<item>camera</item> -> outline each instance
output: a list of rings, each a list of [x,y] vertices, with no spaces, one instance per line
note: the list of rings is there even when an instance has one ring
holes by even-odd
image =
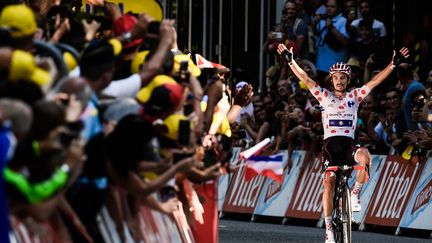
[[[179,145],[184,146],[189,146],[190,144],[190,132],[191,134],[190,125],[190,121],[188,120],[180,120],[179,123],[179,127],[177,141]]]
[[[279,40],[283,38],[283,33],[281,32],[271,32],[271,38],[275,40]]]
[[[328,18],[328,15],[326,14],[319,14],[320,18],[325,20],[326,19]]]
[[[164,202],[168,201],[168,200],[177,196],[177,193],[174,187],[170,186],[166,186],[166,187],[161,188],[159,192],[161,197],[161,201]]]

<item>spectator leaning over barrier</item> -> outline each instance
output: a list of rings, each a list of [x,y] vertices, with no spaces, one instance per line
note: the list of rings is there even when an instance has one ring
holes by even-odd
[[[7,203],[7,196],[5,190],[3,175],[3,170],[14,154],[18,142],[20,142],[27,134],[31,126],[32,120],[32,113],[30,108],[24,103],[22,101],[10,99],[1,99],[0,102],[0,170],[2,174],[0,181],[0,208],[1,212],[0,221],[0,241],[5,242],[9,242],[9,236],[10,226],[8,217],[9,213]]]
[[[414,163],[418,162],[420,158],[426,156],[427,149],[423,145],[430,141],[430,136],[429,136],[431,129],[431,123],[427,122],[427,117],[423,110],[427,107],[425,95],[426,95],[425,90],[417,90],[412,93],[410,98],[411,106],[412,121],[413,125],[412,129],[405,133],[405,138],[407,138],[409,147],[411,147],[408,151],[404,151],[406,158],[407,159]]]
[[[293,54],[282,44],[278,46],[278,53],[285,57],[290,67],[298,78],[307,85],[308,88],[324,109],[322,116],[324,131],[323,162],[323,167],[324,171],[327,166],[335,165],[360,163],[360,165],[365,166],[370,164],[371,156],[366,148],[354,149],[354,135],[357,119],[357,113],[359,104],[370,92],[374,88],[384,81],[386,77],[390,75],[394,68],[399,64],[401,59],[408,57],[408,49],[402,48],[395,60],[396,51],[394,51],[391,61],[387,67],[361,88],[355,89],[347,93],[347,87],[350,75],[350,70],[349,66],[343,63],[337,63],[332,66],[330,71],[333,87],[333,92],[322,88],[314,81],[301,69],[293,58]],[[335,177],[335,173],[325,172],[323,180],[324,187],[323,198],[323,214],[326,226],[326,242],[334,242],[334,238],[332,226],[333,196]],[[363,185],[367,178],[367,171],[358,171],[356,178],[356,182],[352,190],[351,199],[353,211],[360,211],[360,192]],[[344,113],[340,112],[343,109]]]

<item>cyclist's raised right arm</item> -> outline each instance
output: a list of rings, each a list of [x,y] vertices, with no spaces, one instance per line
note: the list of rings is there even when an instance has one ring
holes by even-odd
[[[310,89],[316,86],[316,82],[311,79],[308,75],[296,62],[293,57],[292,47],[289,51],[284,44],[279,44],[277,50],[280,55],[284,54],[289,65],[289,66],[298,79],[305,84]]]

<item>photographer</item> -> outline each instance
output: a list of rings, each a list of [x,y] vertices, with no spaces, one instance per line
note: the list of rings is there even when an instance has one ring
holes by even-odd
[[[348,42],[349,34],[346,29],[346,19],[340,12],[340,7],[338,1],[334,0],[328,0],[327,3],[326,15],[316,15],[312,20],[312,26],[314,33],[318,38],[317,45],[317,50],[316,67],[318,71],[318,83],[323,84],[325,78],[328,74],[328,71],[331,65],[337,62],[346,62],[348,59]]]

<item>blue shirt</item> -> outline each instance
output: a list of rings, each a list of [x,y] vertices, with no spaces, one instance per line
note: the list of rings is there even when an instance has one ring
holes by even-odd
[[[1,125],[0,128],[0,170],[3,175],[3,170],[7,163],[11,158],[15,150],[16,145],[16,141],[15,137],[9,127]],[[10,228],[8,206],[7,208],[6,192],[5,192],[3,176],[1,176],[0,179],[0,242],[9,242],[9,232]]]
[[[425,89],[423,85],[419,82],[417,80],[413,80],[407,88],[404,94],[403,99],[403,110],[406,123],[408,129],[413,129],[412,117],[411,108],[412,110],[411,101],[411,97],[412,93],[418,90],[423,90]]]
[[[320,71],[328,72],[331,66],[337,62],[346,62],[349,57],[347,48],[342,46],[339,50],[335,50],[329,47],[325,41],[325,37],[328,31],[325,20],[320,20],[317,25],[317,34],[316,39],[317,51],[316,66],[317,70],[322,70]],[[346,18],[340,14],[332,18],[333,25],[341,34],[347,38],[349,38],[349,35],[345,28],[346,22]]]
[[[97,104],[98,106],[98,101],[97,97],[95,93],[93,93],[90,100],[80,118],[84,125],[82,132],[83,138],[84,136],[85,141],[89,141],[93,136],[103,131],[102,126],[100,119]]]

